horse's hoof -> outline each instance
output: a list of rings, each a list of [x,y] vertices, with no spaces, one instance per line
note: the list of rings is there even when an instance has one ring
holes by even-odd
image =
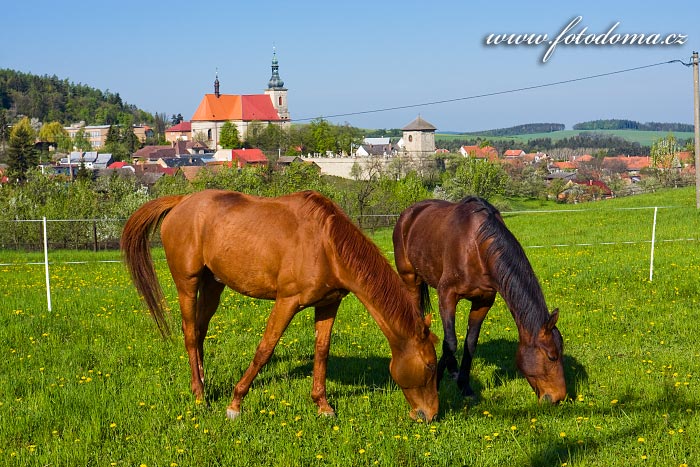
[[[319,411],[318,415],[322,417],[335,418],[336,416],[335,412],[332,410],[330,411]]]
[[[239,417],[241,412],[239,410],[235,410],[230,408],[228,408],[226,413],[226,417],[230,420],[234,420]]]

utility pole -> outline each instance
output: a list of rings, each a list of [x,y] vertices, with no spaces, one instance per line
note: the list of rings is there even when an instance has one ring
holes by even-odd
[[[700,126],[700,87],[698,73],[698,52],[693,52],[692,58],[693,68],[694,92],[694,154],[696,178],[696,209],[700,209]]]

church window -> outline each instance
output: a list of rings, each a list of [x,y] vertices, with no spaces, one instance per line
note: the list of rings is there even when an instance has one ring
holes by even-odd
[[[408,141],[411,142],[413,141],[413,139],[412,135],[409,135],[408,137]]]

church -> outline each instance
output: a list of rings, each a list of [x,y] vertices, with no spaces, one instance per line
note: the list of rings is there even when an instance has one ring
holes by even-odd
[[[268,87],[263,94],[243,95],[221,94],[218,73],[214,83],[214,92],[210,94],[205,94],[191,120],[191,132],[193,139],[202,138],[209,147],[215,149],[220,149],[219,142],[221,128],[226,121],[230,122],[236,126],[240,139],[245,139],[249,126],[253,122],[259,122],[263,125],[274,124],[287,128],[290,124],[290,118],[287,101],[287,90],[284,86],[284,82],[280,77],[278,59],[273,51],[272,66],[272,75],[268,83]]]

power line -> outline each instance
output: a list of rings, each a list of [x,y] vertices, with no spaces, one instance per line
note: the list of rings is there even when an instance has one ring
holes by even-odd
[[[456,98],[440,100],[416,104],[411,104],[399,106],[330,115],[297,119],[292,120],[297,122],[313,120],[317,118],[334,118],[368,114],[428,106],[470,100],[531,90],[549,87],[576,82],[609,76],[619,74],[626,73],[668,64],[677,63],[690,67],[693,63],[686,63],[680,60],[676,59],[667,61],[614,71],[542,84],[523,87],[512,89]]]

